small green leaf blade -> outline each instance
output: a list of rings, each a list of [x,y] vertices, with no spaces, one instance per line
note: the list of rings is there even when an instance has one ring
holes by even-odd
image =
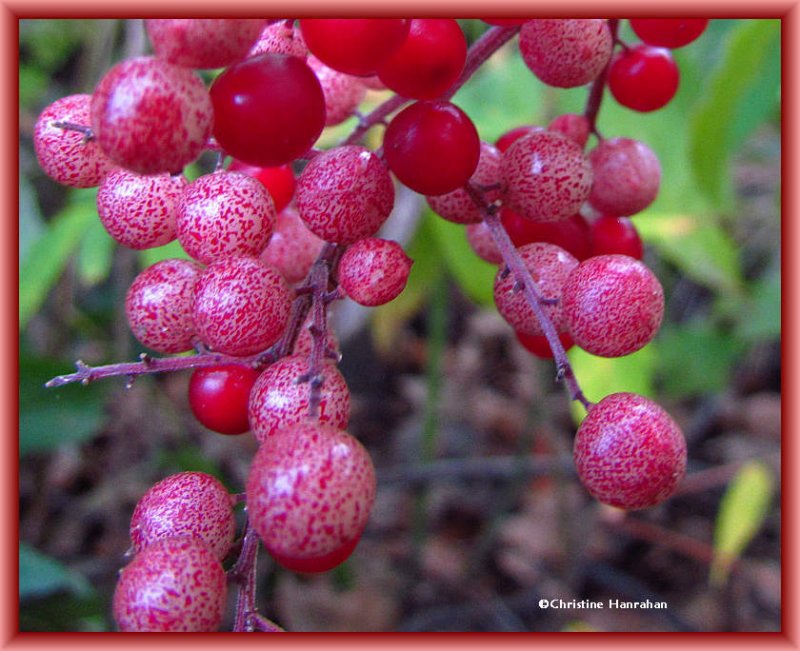
[[[40,552],[30,545],[24,542],[19,542],[19,596],[20,600],[43,597],[58,592],[65,591],[85,596],[93,591],[85,578],[65,566],[57,560]]]

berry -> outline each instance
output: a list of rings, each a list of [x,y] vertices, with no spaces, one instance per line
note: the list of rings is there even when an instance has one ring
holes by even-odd
[[[203,267],[196,262],[182,259],[169,259],[155,263],[137,275],[127,292],[125,302],[126,315],[132,334],[144,345],[158,352],[169,354],[189,351],[193,346],[195,331],[192,308],[194,291]]]
[[[220,434],[233,435],[241,434],[250,430],[248,415],[248,403],[251,390],[260,373],[253,368],[234,364],[194,369],[189,382],[188,393],[189,404],[192,412],[199,422],[209,429]]]
[[[514,334],[521,345],[533,355],[542,359],[553,359],[554,355],[547,338],[543,335],[531,335],[521,332],[515,331]],[[559,339],[565,351],[573,347],[574,343],[571,337],[568,333],[559,333]]]
[[[309,314],[303,326],[299,332],[293,347],[293,354],[307,357],[312,354],[314,343],[314,336],[312,332],[313,315]],[[326,361],[333,359],[339,360],[341,356],[338,340],[332,327],[329,319],[328,324],[328,332],[326,342]]]
[[[588,202],[599,212],[612,215],[629,216],[644,210],[654,201],[659,191],[661,175],[661,167],[657,156],[649,147],[640,141],[627,138],[613,138],[604,140],[588,153],[594,179]]]
[[[308,55],[308,50],[300,30],[293,25],[293,21],[280,20],[265,27],[255,45],[251,49],[248,56],[252,57],[266,53],[283,54],[298,57],[304,60]]]
[[[481,18],[481,20],[491,25],[508,27],[513,26],[521,25],[530,19],[524,18]]]
[[[264,19],[257,18],[245,19],[149,19],[145,20],[146,30],[156,55],[176,65],[192,68],[208,69],[224,67],[244,58],[259,36],[266,23]]]
[[[577,213],[589,194],[592,184],[592,167],[579,146],[562,134],[548,131],[539,131],[518,139],[504,152],[501,161],[503,176],[506,183],[505,196],[507,205],[522,217],[533,221],[550,222],[561,221]]]
[[[77,94],[64,97],[47,106],[37,119],[34,130],[34,147],[38,162],[44,172],[59,184],[77,188],[95,187],[115,167],[94,139],[86,141],[83,131],[58,127],[53,123],[66,122],[87,127],[91,124],[90,111],[91,95]]]
[[[114,163],[140,174],[175,173],[198,157],[206,143],[214,123],[214,110],[203,81],[192,71],[154,57],[137,57],[122,61],[110,69],[98,84],[92,97],[91,108],[92,127],[99,146]]]
[[[296,354],[281,359],[268,367],[255,382],[250,395],[249,406],[249,418],[252,430],[258,441],[262,443],[281,429],[294,424],[305,422],[309,419],[310,394],[309,363],[306,357]],[[334,364],[323,364],[318,421],[339,428],[346,428],[350,414],[350,394],[344,378]]]
[[[573,457],[580,480],[589,492],[601,502],[624,509],[639,509],[654,506],[670,497],[685,474],[687,459],[686,441],[678,425],[659,405],[644,397],[633,393],[616,393],[607,396],[591,407],[578,429],[574,443]]]
[[[178,240],[185,251],[193,258],[206,264],[221,258],[233,255],[257,256],[261,253],[271,237],[276,219],[274,204],[268,191],[259,181],[243,173],[221,170],[200,177],[191,183],[184,191],[178,205],[176,228]]]
[[[379,67],[377,74],[386,87],[405,97],[416,99],[435,99],[445,93],[458,79],[464,68],[467,51],[467,43],[461,28],[455,19],[447,18],[420,18],[411,20],[408,34],[399,48]]]
[[[278,563],[295,572],[324,572],[343,562],[355,547],[367,523],[376,494],[376,480],[374,468],[368,453],[356,439],[346,432],[328,425],[311,422],[303,422],[277,431],[263,442],[253,460],[246,484],[247,506],[251,522],[269,552]]]
[[[325,98],[326,126],[331,126],[339,124],[354,115],[359,105],[363,100],[366,94],[366,88],[361,82],[359,78],[330,68],[314,57],[309,56],[307,62],[318,78]]]
[[[274,166],[290,162],[310,149],[316,141],[325,125],[325,101],[322,89],[315,74],[302,59],[289,55],[266,53],[232,65],[216,78],[209,91],[215,113],[214,136],[226,153],[251,165]]]
[[[608,87],[615,100],[621,105],[640,112],[648,112],[657,110],[669,103],[676,93],[679,85],[679,70],[669,49],[641,44],[618,52],[612,60],[608,72]]]
[[[530,273],[542,299],[555,302],[542,303],[542,308],[558,331],[565,330],[560,298],[563,286],[568,276],[578,265],[578,261],[566,251],[555,245],[547,243],[532,243],[519,248],[519,255]],[[518,279],[511,273],[506,273],[501,268],[496,275],[494,286],[494,295],[495,303],[500,314],[516,331],[531,335],[542,335],[543,330],[524,293],[517,288]]]
[[[563,287],[562,304],[565,323],[576,344],[591,354],[603,357],[619,357],[635,352],[651,341],[659,331],[664,311],[664,292],[657,278],[643,262],[624,255],[600,255],[585,260],[570,274]]]
[[[138,250],[161,246],[174,240],[176,236],[176,221],[177,207],[181,196],[188,182],[182,175],[172,176],[167,174],[151,175],[140,175],[121,168],[109,173],[101,182],[96,199],[99,218],[106,230],[117,242],[129,248]]]
[[[218,352],[231,355],[244,356],[264,350],[278,340],[287,324],[291,307],[291,297],[288,286],[278,271],[254,258],[239,256],[232,256],[217,260],[209,265],[201,275],[197,282],[193,307],[193,317],[198,337],[205,345]]]
[[[506,151],[515,141],[524,136],[544,130],[543,127],[535,125],[521,125],[505,132],[496,140],[495,145],[501,153]]]
[[[564,220],[556,222],[536,222],[523,218],[508,208],[503,207],[500,212],[501,221],[513,244],[518,247],[535,242],[546,242],[557,245],[571,254],[580,261],[590,256],[590,230],[589,223],[581,214],[577,213]]]
[[[614,254],[623,254],[641,260],[643,256],[643,245],[640,237],[632,221],[625,217],[602,216],[592,222],[590,229],[591,249],[591,256]]]
[[[484,221],[472,224],[467,224],[466,229],[467,240],[474,252],[482,259],[492,264],[500,264],[503,260],[490,231]]]
[[[340,259],[339,268],[339,281],[342,288],[351,299],[361,305],[372,307],[385,304],[395,299],[405,288],[413,262],[406,254],[401,246],[394,241],[376,238],[366,238],[356,242],[347,249]]]
[[[590,132],[590,127],[588,119],[584,116],[579,114],[566,113],[558,116],[552,120],[548,126],[548,130],[559,132],[571,139],[583,149],[588,139]]]
[[[268,191],[273,200],[276,213],[280,213],[290,202],[294,195],[296,184],[296,180],[291,166],[287,164],[271,167],[259,167],[250,165],[234,159],[228,168],[229,171],[242,173],[257,179]]]
[[[535,19],[522,24],[519,36],[519,46],[522,57],[527,67],[543,82],[548,85],[563,88],[570,88],[587,84],[596,78],[605,67],[611,56],[613,45],[613,40],[607,21],[603,19]]]
[[[158,540],[178,536],[191,536],[203,541],[218,559],[224,559],[233,543],[236,526],[231,497],[222,483],[211,475],[201,472],[182,472],[163,479],[151,487],[137,503],[131,519],[130,534],[134,550],[139,553]]]
[[[308,229],[294,208],[290,207],[278,214],[274,231],[269,243],[260,256],[261,260],[277,269],[290,284],[299,282],[305,278],[322,249],[324,242]]]
[[[394,187],[388,171],[385,166],[375,154],[361,146],[348,145],[333,148],[314,157],[299,176],[296,193],[296,204],[299,215],[312,232],[325,241],[346,244],[374,234],[389,216],[394,204]]]
[[[215,632],[221,624],[227,597],[227,581],[222,565],[205,543],[191,536],[165,538],[154,542],[141,552],[122,570],[113,598],[113,616],[121,632]]]
[[[351,18],[341,19],[319,18],[300,19],[300,28],[306,43],[313,54],[326,65],[333,69],[350,75],[365,76],[374,75],[382,64],[398,50],[405,40],[409,31],[409,20],[397,18]]]
[[[666,18],[642,19],[630,19],[630,25],[634,32],[641,40],[649,45],[674,49],[682,47],[696,40],[704,32],[708,25],[710,19],[693,18]]]
[[[450,102],[439,100],[418,102],[410,105],[397,114],[387,127],[384,136],[384,154],[388,166],[401,182],[411,189],[426,195],[438,195],[445,194],[463,186],[475,172],[480,156],[480,141],[474,124],[462,110]]]

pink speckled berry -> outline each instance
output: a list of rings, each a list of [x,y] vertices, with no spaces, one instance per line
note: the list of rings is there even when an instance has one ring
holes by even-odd
[[[505,202],[514,212],[527,219],[543,222],[552,222],[564,220],[577,213],[588,196],[592,186],[592,168],[581,147],[561,133],[549,131],[539,131],[524,136],[513,142],[503,154],[501,161],[503,177],[506,183]]]
[[[519,40],[520,53],[527,67],[544,83],[554,87],[569,88],[584,85],[595,79],[605,67],[611,57],[613,46],[613,40],[607,21],[603,19],[534,19],[523,24],[520,31]]]
[[[519,254],[526,267],[530,272],[542,298],[557,303],[542,303],[542,308],[549,317],[558,331],[565,330],[561,301],[562,288],[568,276],[578,265],[578,260],[559,246],[544,242],[536,242],[519,247]],[[498,311],[514,330],[531,335],[542,335],[543,330],[524,293],[516,288],[518,280],[513,273],[505,274],[503,269],[499,269],[495,279],[494,290],[494,298]]]
[[[262,443],[252,463],[246,485],[247,507],[251,522],[269,552],[277,562],[291,570],[301,572],[324,572],[345,561],[355,547],[367,523],[376,493],[376,479],[373,465],[368,453],[356,439],[346,432],[326,424],[305,422],[279,430]]]
[[[177,205],[188,182],[182,175],[172,176],[168,174],[141,175],[122,169],[117,169],[108,174],[101,183],[97,195],[97,208],[99,217],[106,230],[117,242],[131,249],[141,250],[164,245],[175,239]]]
[[[559,132],[567,137],[583,148],[587,141],[590,134],[590,127],[588,119],[583,115],[570,113],[566,113],[558,116],[551,121],[547,128],[551,131]]]
[[[265,19],[255,18],[224,19],[216,18],[180,18],[176,19],[145,19],[146,30],[157,56],[182,67],[205,69],[225,67],[245,57],[260,35],[266,23]]]
[[[635,352],[651,341],[659,330],[664,314],[664,295],[662,286],[651,270],[642,262],[626,255],[612,254],[591,257],[581,263],[569,276],[563,288],[562,303],[565,323],[576,344],[591,354],[603,357],[619,357]]]
[[[227,579],[220,561],[203,541],[191,536],[167,537],[154,542],[136,556],[121,572],[113,598],[113,616],[121,632],[215,632],[221,624],[227,599]]]
[[[144,345],[158,352],[169,354],[188,351],[192,348],[195,331],[192,309],[195,288],[203,267],[196,262],[182,259],[167,259],[151,265],[137,276],[127,292],[125,304],[127,318],[133,335]]]
[[[593,172],[593,183],[588,202],[598,211],[617,216],[630,216],[647,208],[655,199],[659,191],[661,175],[661,167],[657,156],[647,145],[640,141],[621,137],[604,140],[588,153]]]
[[[374,235],[390,214],[394,204],[394,187],[389,172],[379,158],[372,152],[361,146],[349,145],[334,148],[315,156],[307,165],[298,179],[295,200],[299,214],[310,230],[325,241],[346,244]]]
[[[306,421],[309,415],[310,384],[308,380],[309,364],[307,357],[295,354],[284,358],[272,364],[259,376],[251,391],[248,412],[251,430],[261,443],[284,427]],[[350,392],[342,375],[334,364],[325,364],[322,373],[322,380],[318,417],[319,421],[342,429],[347,426],[350,414]]]
[[[261,33],[256,43],[249,52],[250,57],[266,53],[284,54],[304,59],[308,56],[308,50],[299,27],[293,26],[292,21],[280,20],[265,27]]]
[[[366,238],[353,243],[341,257],[338,269],[340,286],[352,300],[362,305],[371,307],[385,304],[397,297],[406,286],[413,262],[397,242],[378,238]]]
[[[445,219],[456,223],[467,224],[477,223],[483,219],[483,211],[463,187],[445,194],[425,197],[432,210]],[[468,181],[479,190],[483,186],[492,188],[483,193],[484,200],[490,204],[499,199],[501,195],[500,188],[501,179],[500,152],[495,146],[485,142],[481,142],[478,166]]]
[[[282,334],[288,321],[291,307],[291,296],[287,283],[278,271],[255,258],[240,256],[231,256],[214,261],[205,270],[197,282],[193,306],[193,316],[197,334],[204,344],[215,351],[231,355],[246,356],[265,349],[276,342]]]
[[[296,283],[305,278],[325,243],[308,229],[293,207],[288,207],[278,214],[274,231],[269,243],[260,256],[261,260],[275,267],[289,283]]]
[[[467,239],[471,247],[480,258],[492,264],[499,265],[503,260],[502,255],[497,247],[489,229],[484,222],[466,225],[466,231]]]
[[[293,354],[308,357],[312,352],[314,344],[314,336],[312,332],[313,314],[310,313],[300,330],[296,339],[292,350]],[[332,326],[330,320],[327,321],[328,333],[326,341],[326,361],[338,361],[341,357],[341,353],[338,339]]]
[[[44,172],[58,183],[66,186],[80,188],[95,187],[114,166],[95,140],[85,141],[84,132],[53,126],[57,122],[67,122],[89,128],[91,122],[90,115],[91,96],[86,94],[77,94],[61,98],[45,108],[38,118],[34,130],[34,147],[38,162]]]
[[[685,474],[687,459],[686,441],[679,427],[664,409],[649,399],[633,393],[616,393],[607,396],[591,408],[579,427],[574,442],[573,457],[580,481],[595,498],[604,503],[624,509],[639,509],[654,506],[670,497]]]
[[[210,96],[202,80],[192,71],[154,57],[137,57],[122,61],[110,69],[98,84],[92,96],[91,109],[92,127],[100,147],[114,163],[141,174],[176,173],[198,157],[211,133],[214,117]]]
[[[134,549],[138,553],[156,541],[167,537],[187,535],[194,536],[204,541],[218,558],[223,559],[227,554],[235,536],[235,521],[231,497],[222,483],[212,476],[202,472],[182,472],[163,479],[154,485],[144,494],[135,507],[130,524],[130,534]]]
[[[268,191],[260,181],[244,173],[221,170],[198,178],[185,189],[178,204],[176,225],[178,238],[184,250],[195,259],[206,264],[218,259],[233,255],[257,256],[261,253],[271,237],[276,219],[274,203]]]
[[[366,95],[366,88],[359,78],[333,69],[327,66],[313,56],[309,56],[307,62],[319,80],[324,95],[326,112],[326,126],[331,126],[339,124],[354,114]]]

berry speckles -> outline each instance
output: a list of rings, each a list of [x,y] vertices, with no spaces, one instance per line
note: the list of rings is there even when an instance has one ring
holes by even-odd
[[[592,166],[594,179],[589,202],[596,210],[614,216],[628,216],[633,215],[647,208],[655,199],[659,191],[661,176],[661,167],[657,156],[648,146],[637,140],[619,137],[604,140],[588,154]]]
[[[645,397],[632,393],[618,393],[609,395],[591,408],[576,433],[573,455],[579,478],[590,493],[601,502],[624,509],[639,509],[656,505],[672,495],[685,473],[687,458],[686,442],[678,424],[658,405]]]
[[[342,256],[339,267],[339,280],[342,288],[351,299],[362,305],[371,307],[385,304],[397,297],[406,286],[413,262],[397,242],[378,238],[366,238],[351,245]]]

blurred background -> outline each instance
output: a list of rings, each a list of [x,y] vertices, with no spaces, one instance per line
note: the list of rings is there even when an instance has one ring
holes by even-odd
[[[471,252],[462,227],[433,216],[419,196],[403,191],[383,236],[401,240],[415,262],[408,287],[395,302],[369,311],[342,303],[332,315],[341,339],[343,373],[354,396],[350,430],[371,451],[380,488],[372,519],[354,556],[330,574],[310,578],[285,572],[261,555],[258,600],[260,612],[292,631],[776,631],[780,629],[781,219],[780,20],[714,20],[699,41],[674,52],[682,73],[679,94],[666,108],[651,114],[633,113],[605,96],[597,126],[604,135],[640,138],[658,153],[664,171],[657,202],[633,219],[646,244],[645,260],[664,284],[667,300],[665,323],[656,341],[632,356],[608,361],[571,350],[570,361],[590,401],[615,391],[637,391],[661,402],[685,430],[689,448],[688,476],[676,496],[657,508],[626,514],[597,504],[578,484],[571,461],[571,442],[580,413],[572,409],[552,365],[525,352],[492,306],[493,267]],[[186,399],[188,373],[140,378],[130,386],[120,377],[83,386],[43,389],[48,378],[71,371],[77,359],[93,365],[135,360],[141,351],[124,319],[124,293],[139,270],[159,259],[183,255],[176,244],[141,253],[118,248],[98,222],[93,191],[59,187],[39,170],[32,147],[33,124],[43,107],[64,95],[91,91],[104,72],[118,59],[149,51],[140,20],[20,20],[19,25],[19,141],[20,629],[28,631],[113,631],[109,604],[118,570],[125,564],[130,516],[136,502],[155,481],[181,470],[202,470],[218,477],[234,492],[241,492],[256,443],[250,434],[229,438],[207,431],[191,416]],[[488,142],[519,124],[546,124],[561,112],[582,112],[587,89],[559,90],[545,87],[524,67],[513,41],[496,54],[455,97]],[[539,599],[665,601],[667,609],[542,609]],[[353,120],[325,132],[320,146],[331,146],[353,127]],[[488,27],[480,20],[463,20],[470,42]],[[193,178],[214,162],[203,159],[186,171]],[[364,110],[388,97],[372,91]],[[635,40],[625,24],[621,37]]]

